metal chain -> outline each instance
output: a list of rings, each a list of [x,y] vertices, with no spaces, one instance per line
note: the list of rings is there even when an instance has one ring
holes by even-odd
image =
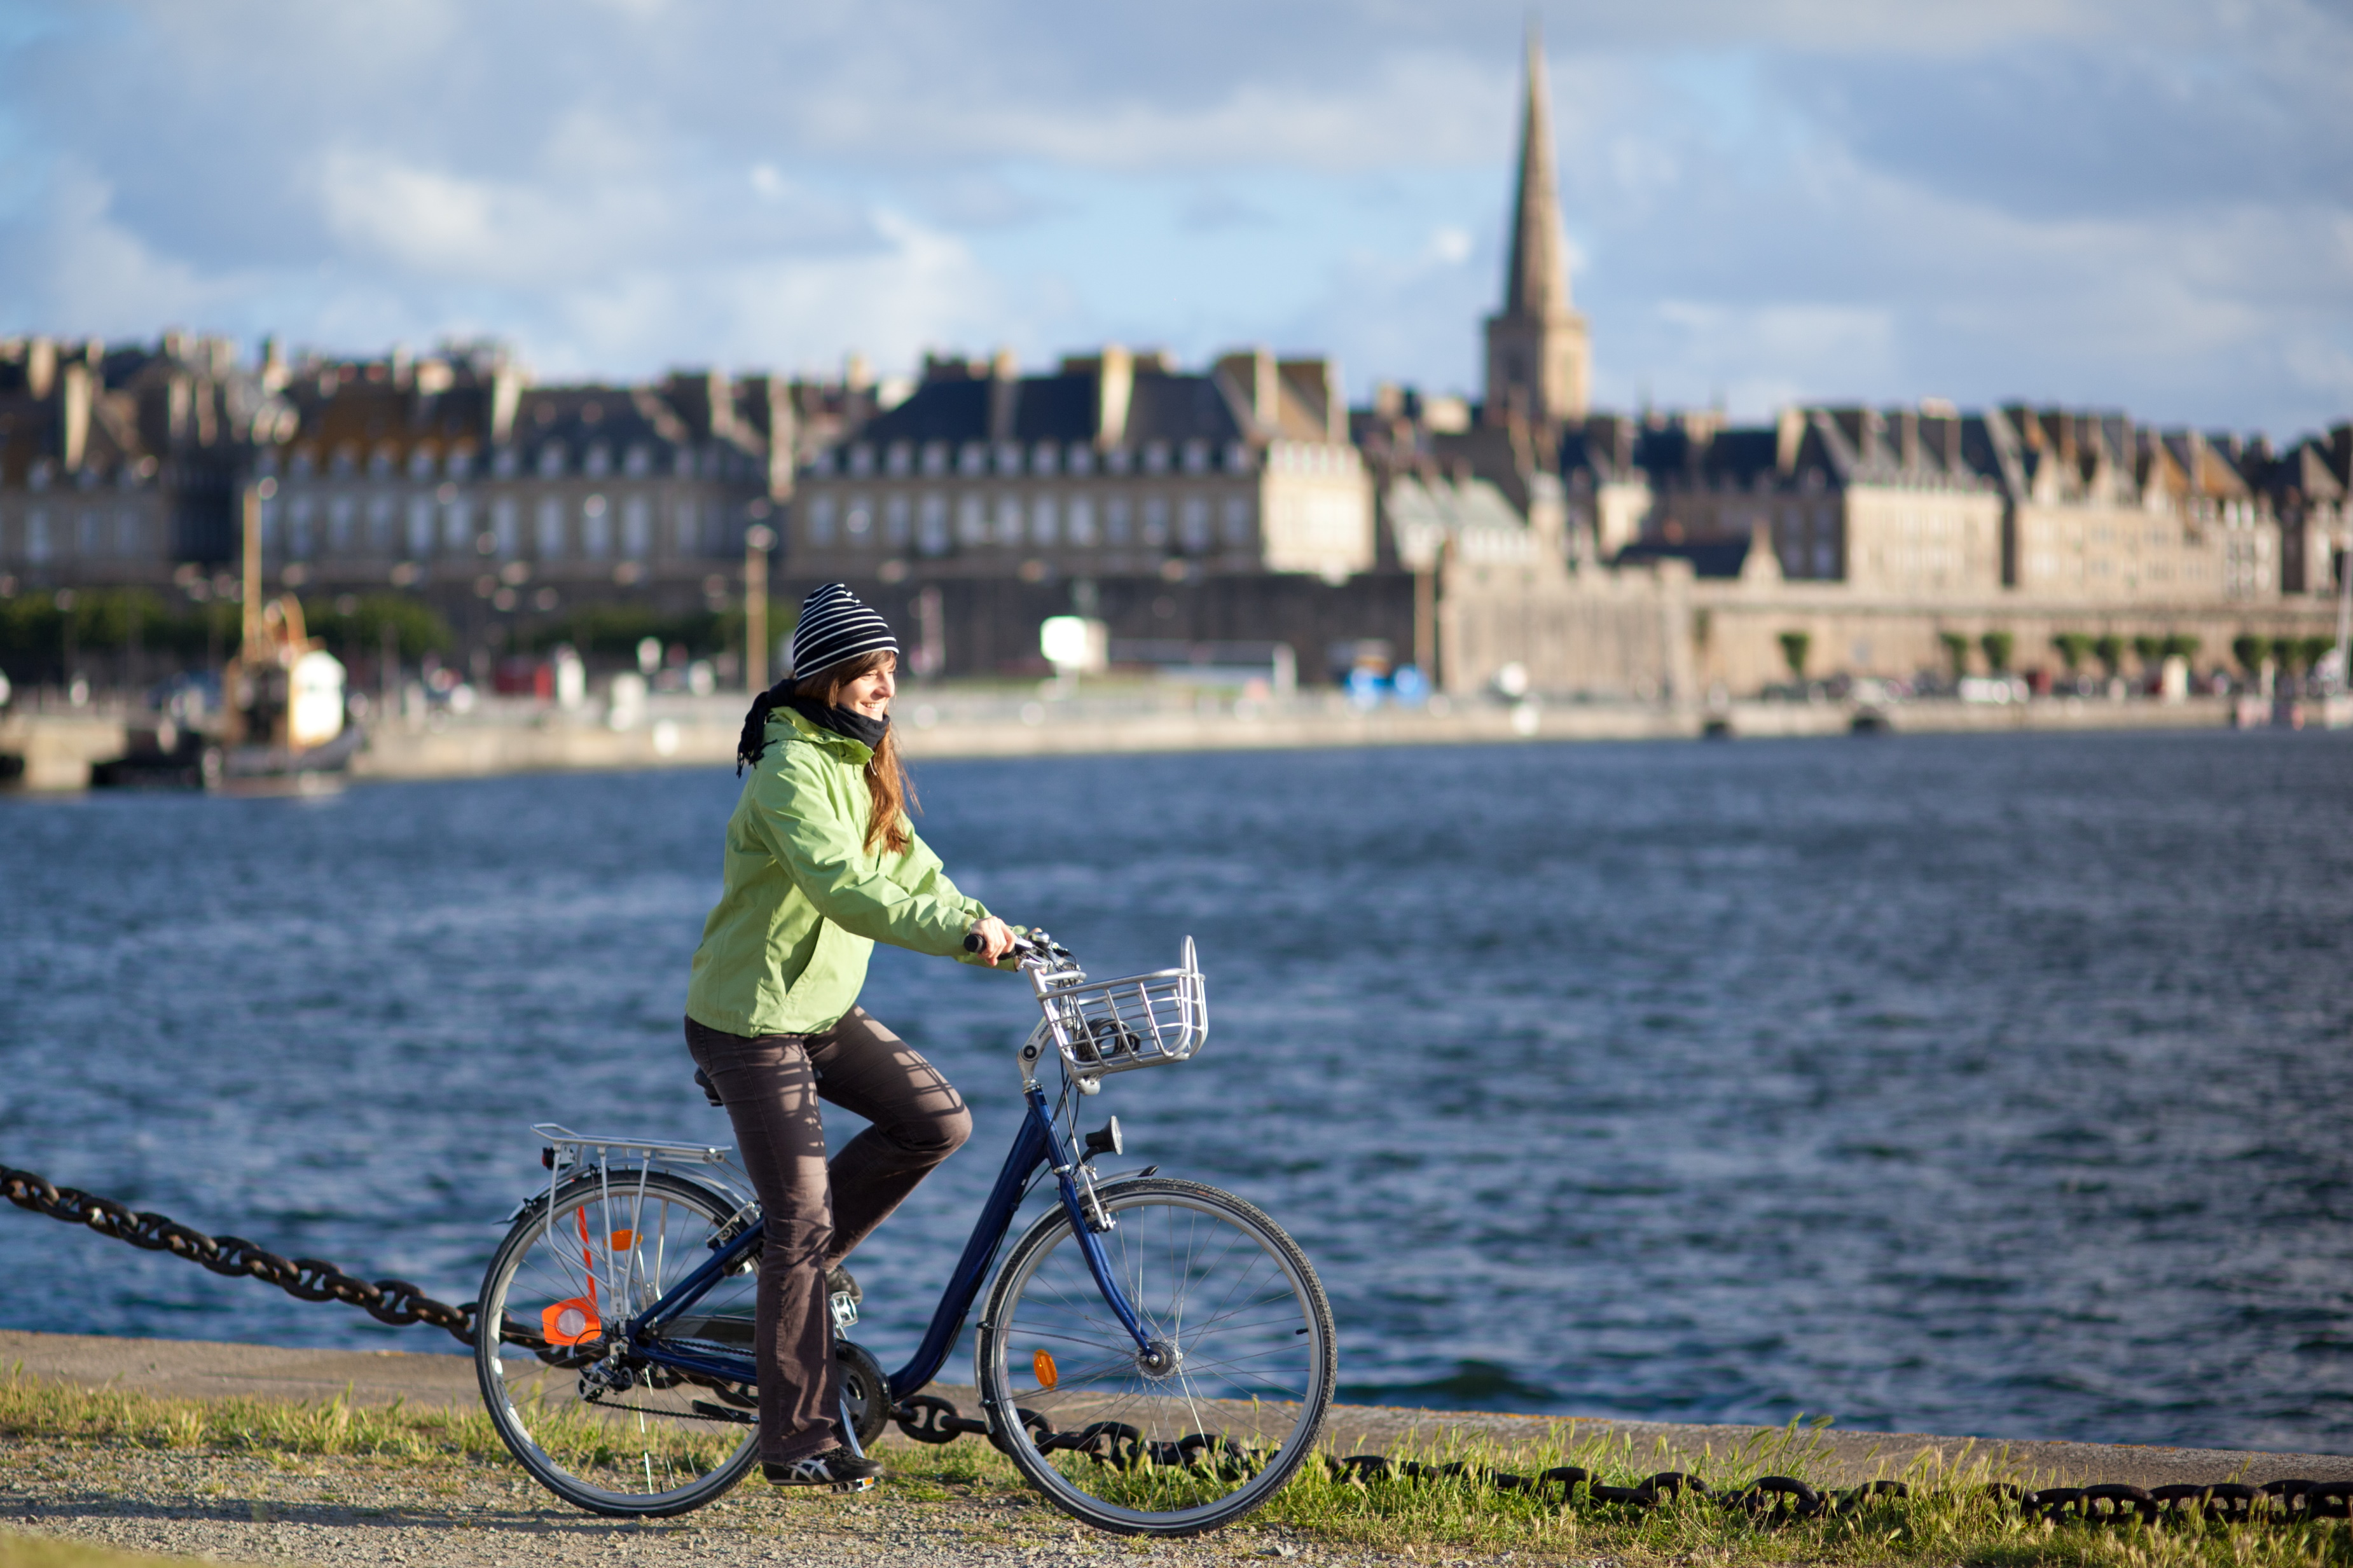
[[[397,1279],[367,1281],[320,1258],[286,1258],[235,1236],[211,1237],[153,1212],[134,1212],[114,1200],[53,1184],[35,1173],[0,1164],[0,1194],[17,1206],[153,1251],[168,1251],[221,1275],[262,1279],[305,1301],[343,1301],[390,1325],[429,1324],[472,1346],[479,1302],[454,1307],[425,1296],[421,1287]],[[1794,1478],[1767,1476],[1734,1491],[1714,1494],[1703,1480],[1682,1472],[1661,1472],[1632,1487],[1607,1486],[1582,1466],[1556,1467],[1532,1477],[1461,1463],[1430,1466],[1373,1454],[1322,1459],[1334,1479],[1458,1480],[1572,1502],[1649,1509],[1686,1490],[1770,1523],[1852,1514],[1879,1498],[1914,1495],[1905,1482],[1882,1479],[1841,1490],[1821,1490]],[[2230,1522],[2353,1518],[2353,1482],[2281,1479],[2262,1485],[2180,1483],[2150,1489],[2117,1484],[2028,1489],[1996,1482],[1983,1489],[2034,1518],[2108,1522],[2192,1514]],[[1175,1441],[1151,1440],[1125,1423],[1100,1422],[1062,1433],[1034,1410],[1017,1407],[1017,1419],[1041,1453],[1070,1451],[1114,1467],[1197,1465],[1212,1455],[1222,1471],[1248,1472],[1263,1458],[1218,1435],[1197,1433]],[[1003,1447],[987,1421],[966,1417],[947,1399],[921,1394],[900,1401],[890,1414],[902,1434],[917,1442],[940,1446],[974,1435]],[[510,1315],[501,1323],[501,1338],[560,1363],[571,1355]]]
[[[153,1212],[135,1212],[111,1199],[53,1184],[35,1173],[0,1165],[0,1194],[16,1205],[151,1251],[168,1251],[220,1275],[250,1277],[275,1285],[301,1300],[335,1300],[361,1308],[377,1321],[398,1327],[421,1322],[445,1330],[462,1343],[473,1346],[478,1302],[457,1308],[427,1297],[420,1286],[396,1278],[368,1281],[321,1258],[287,1258],[236,1236],[212,1237]],[[503,1341],[543,1352],[548,1342],[526,1325],[509,1316],[501,1326]]]

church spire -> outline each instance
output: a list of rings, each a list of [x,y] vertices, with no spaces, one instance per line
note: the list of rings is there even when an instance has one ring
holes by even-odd
[[[1514,205],[1502,310],[1486,321],[1486,418],[1503,423],[1514,416],[1544,426],[1584,417],[1589,400],[1589,350],[1584,320],[1572,310],[1555,165],[1548,89],[1540,32],[1533,16],[1527,33],[1524,109]]]
[[[1562,224],[1556,181],[1548,91],[1539,23],[1530,16],[1526,42],[1525,92],[1513,233],[1505,279],[1504,315],[1543,316],[1569,305]]]

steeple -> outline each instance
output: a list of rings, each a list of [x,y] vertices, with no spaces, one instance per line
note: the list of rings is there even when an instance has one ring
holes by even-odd
[[[1525,100],[1511,245],[1506,265],[1503,310],[1486,321],[1486,416],[1492,422],[1504,422],[1514,414],[1540,425],[1584,417],[1589,400],[1589,349],[1584,320],[1572,310],[1555,170],[1548,92],[1540,33],[1532,16],[1526,42]]]

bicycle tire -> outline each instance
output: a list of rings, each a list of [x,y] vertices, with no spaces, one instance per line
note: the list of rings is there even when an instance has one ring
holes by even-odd
[[[1098,1193],[1116,1228],[1100,1237],[1128,1300],[1166,1358],[1164,1370],[1150,1369],[1105,1305],[1060,1207],[1024,1234],[992,1285],[976,1335],[976,1376],[994,1440],[1051,1505],[1096,1529],[1126,1535],[1182,1536],[1215,1530],[1251,1513],[1284,1485],[1313,1451],[1335,1392],[1337,1349],[1329,1305],[1311,1264],[1289,1236],[1257,1206],[1211,1186],[1163,1177],[1106,1183]],[[1036,1429],[1039,1424],[1085,1446],[1039,1452]],[[1229,1438],[1226,1449],[1186,1441],[1204,1435]]]
[[[664,1172],[601,1180],[593,1173],[574,1178],[527,1205],[492,1258],[480,1297],[475,1364],[485,1405],[502,1442],[533,1478],[568,1503],[607,1517],[668,1518],[710,1503],[737,1484],[758,1458],[756,1415],[749,1387],[686,1380],[642,1363],[630,1371],[631,1385],[584,1397],[587,1376],[602,1359],[584,1352],[579,1364],[550,1365],[526,1343],[506,1339],[511,1321],[544,1333],[579,1333],[578,1343],[595,1343],[599,1319],[617,1292],[640,1309],[708,1258],[710,1240],[738,1205],[711,1188]],[[757,1255],[698,1302],[685,1328],[712,1342],[748,1351]],[[530,1418],[517,1402],[529,1384]]]

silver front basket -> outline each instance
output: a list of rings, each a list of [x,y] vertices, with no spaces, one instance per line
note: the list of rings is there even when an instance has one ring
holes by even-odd
[[[1039,996],[1047,1025],[1071,1074],[1083,1079],[1186,1060],[1198,1051],[1208,1032],[1205,986],[1191,938],[1185,939],[1180,967],[1134,976],[1056,987]]]

